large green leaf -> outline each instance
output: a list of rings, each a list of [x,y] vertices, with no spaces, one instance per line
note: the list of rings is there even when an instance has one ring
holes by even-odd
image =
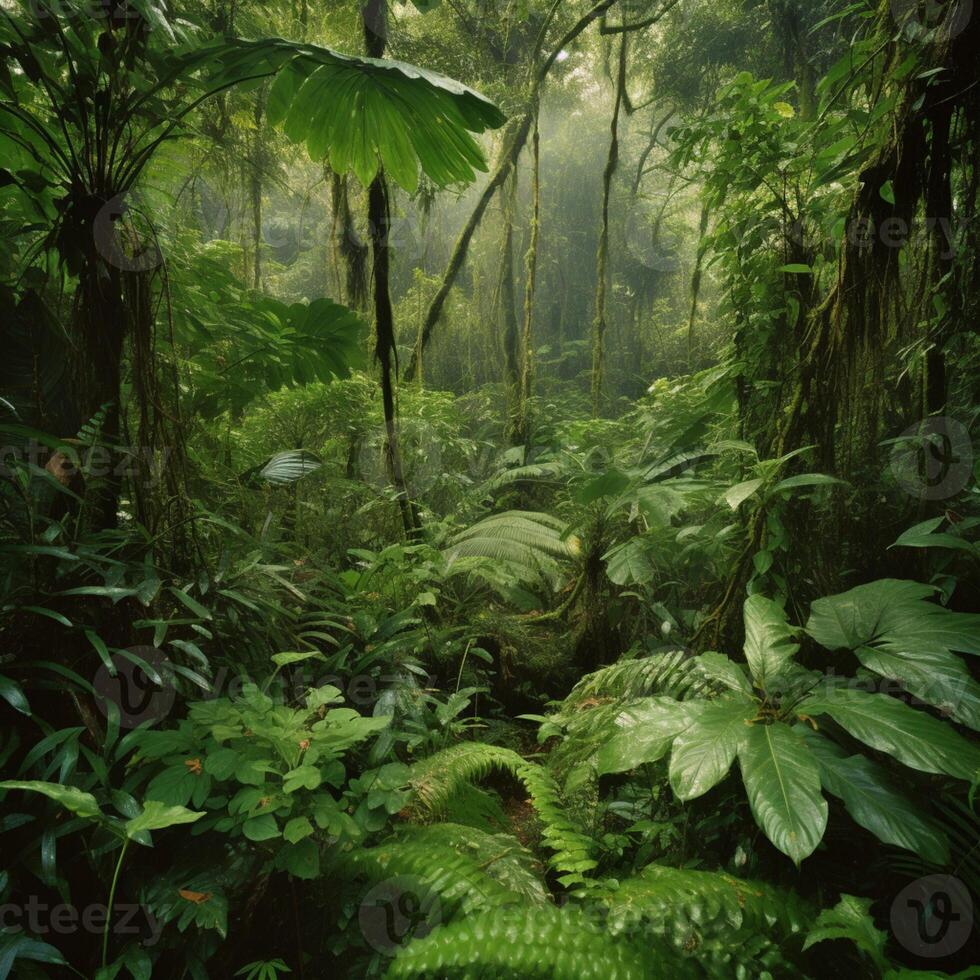
[[[616,719],[617,733],[604,744],[596,756],[599,774],[624,772],[661,759],[665,756],[675,738],[692,724],[703,705],[678,702],[669,698],[654,697],[646,699],[625,709]]]
[[[875,749],[890,754],[909,767],[928,773],[945,774],[969,781],[980,775],[980,748],[963,738],[949,725],[888,695],[872,694],[849,688],[828,688],[805,700],[798,710],[809,716],[828,715],[854,737]]]
[[[816,641],[830,650],[853,649],[864,666],[878,674],[898,682],[910,693],[970,727],[980,730],[980,686],[975,682],[966,666],[953,652],[980,654],[980,615],[952,612],[929,600],[935,595],[935,587],[909,581],[881,580],[854,589],[844,594],[819,600],[813,604],[807,630]]]
[[[688,801],[702,796],[725,778],[734,761],[739,744],[749,729],[748,722],[754,718],[757,709],[755,703],[746,699],[720,701],[706,705],[690,728],[678,735],[673,744],[670,762],[670,782],[675,794],[682,800]]]
[[[841,799],[848,813],[854,821],[885,843],[912,851],[928,862],[945,866],[949,856],[949,843],[942,831],[925,817],[917,806],[896,788],[885,769],[861,755],[848,756],[839,746],[805,726],[799,726],[799,730],[819,764],[822,785],[831,794]]]
[[[775,602],[761,595],[755,595],[748,598],[744,605],[745,640],[744,651],[751,671],[758,684],[764,688],[796,654],[800,646],[794,640],[795,630],[788,624],[785,611]]]
[[[807,630],[816,641],[830,650],[855,649],[861,646],[882,646],[893,652],[912,655],[916,652],[954,651],[980,655],[980,615],[952,612],[931,601],[937,591],[936,587],[904,580],[882,580],[858,587],[846,593],[813,602]]]
[[[169,805],[153,800],[147,800],[144,804],[143,811],[137,816],[127,821],[125,825],[126,836],[132,837],[141,832],[168,828],[174,825],[192,823],[204,816],[203,812],[192,811],[182,806]]]
[[[327,158],[336,172],[353,171],[363,185],[370,184],[380,166],[410,193],[417,189],[419,168],[438,186],[472,182],[475,170],[487,170],[484,155],[471,134],[502,126],[506,119],[499,109],[475,91],[442,75],[400,62],[345,55],[321,46],[274,38],[255,41],[234,40],[218,42],[189,56],[198,64],[205,57],[212,71],[205,83],[212,88],[248,78],[278,75],[269,93],[266,116],[273,125],[281,124],[289,139],[304,143],[313,160]]]
[[[8,780],[0,783],[0,789],[5,790],[17,789],[39,793],[48,797],[78,816],[87,819],[99,818],[103,815],[94,796],[75,787],[41,781]]]
[[[645,584],[653,578],[655,570],[648,555],[648,546],[643,537],[635,537],[608,552],[603,558],[607,563],[607,573],[612,583],[623,586],[633,584],[640,585]]]
[[[828,818],[828,806],[821,793],[820,773],[816,760],[808,751],[801,737],[782,722],[769,725],[752,726],[738,745],[738,756],[743,780],[754,817],[772,843],[798,865],[815,850],[823,836]]]
[[[913,655],[907,656],[892,652],[883,647],[861,646],[854,653],[866,668],[895,682],[925,703],[935,706],[944,714],[976,730],[980,730],[980,687],[961,658],[951,654],[938,651],[919,651]]]

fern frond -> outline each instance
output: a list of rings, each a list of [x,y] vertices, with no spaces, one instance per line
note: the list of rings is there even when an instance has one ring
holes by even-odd
[[[698,661],[691,658],[684,650],[679,649],[634,660],[624,660],[586,676],[577,683],[564,702],[564,708],[573,708],[588,700],[609,698],[629,700],[656,695],[669,697],[680,700],[711,695],[715,686]]]
[[[480,782],[495,770],[515,775],[525,761],[516,752],[502,747],[475,742],[461,742],[415,763],[410,772],[409,783],[416,796],[414,811],[417,819],[431,819],[443,816],[451,800],[464,784]]]
[[[427,937],[412,942],[395,957],[386,976],[391,980],[425,980],[471,980],[521,977],[525,980],[658,980],[700,976],[700,972],[663,944],[648,945],[644,948],[610,937],[589,915],[574,906],[559,910],[546,905],[530,909],[496,909],[437,927]]]
[[[458,914],[466,916],[481,910],[526,902],[526,890],[508,886],[492,875],[478,858],[469,853],[462,853],[448,843],[432,839],[425,833],[431,828],[409,828],[402,834],[373,848],[356,848],[338,859],[340,874],[350,879],[361,878],[373,883],[404,877],[412,880],[414,893],[424,906],[437,900],[442,918],[447,920]]]
[[[509,749],[475,742],[463,742],[415,763],[408,781],[417,797],[412,808],[417,819],[433,819],[443,815],[451,808],[453,799],[466,786],[484,779],[495,771],[506,772],[522,782],[542,826],[542,842],[552,854],[548,864],[559,876],[559,882],[567,887],[588,887],[589,881],[583,875],[597,867],[595,842],[581,831],[569,818],[556,783],[546,770]]]
[[[504,470],[485,482],[481,488],[481,494],[485,496],[490,495],[501,489],[521,482],[545,480],[554,480],[562,473],[562,461],[555,460],[542,463],[531,464]]]
[[[595,841],[580,831],[569,818],[556,783],[547,771],[534,763],[525,762],[516,773],[527,789],[533,806],[542,824],[542,841],[552,853],[548,865],[559,874],[559,883],[568,888],[586,890],[592,884],[584,875],[598,866],[594,856],[597,849]]]
[[[603,899],[609,909],[608,929],[614,934],[655,938],[671,943],[677,951],[695,957],[711,975],[733,976],[733,965],[753,966],[753,975],[788,964],[785,956],[799,954],[805,936],[815,917],[812,909],[795,895],[762,883],[738,879],[726,874],[649,865],[635,876],[619,883],[617,889],[608,891]]]
[[[447,849],[472,858],[487,875],[527,902],[542,903],[550,899],[540,874],[541,867],[532,853],[513,836],[506,833],[491,834],[478,829],[453,823],[439,823],[434,825],[406,828],[403,832],[409,839],[428,845],[433,854]]]
[[[565,526],[561,521],[546,514],[530,512],[509,511],[489,517],[456,535],[448,550],[461,556],[481,556],[529,564],[546,557],[554,559],[568,559],[578,555],[581,543],[573,536],[563,537]]]

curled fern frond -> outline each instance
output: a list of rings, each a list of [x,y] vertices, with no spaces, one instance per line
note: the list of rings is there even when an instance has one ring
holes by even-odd
[[[451,800],[465,784],[478,783],[495,771],[516,775],[524,760],[517,753],[502,747],[475,742],[461,742],[414,764],[408,781],[415,793],[414,815],[420,820],[436,818],[444,815]]]

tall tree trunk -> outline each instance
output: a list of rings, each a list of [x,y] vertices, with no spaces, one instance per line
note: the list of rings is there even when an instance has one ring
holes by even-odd
[[[619,163],[619,120],[626,86],[627,36],[625,32],[621,36],[609,151],[603,178],[603,191],[600,233],[597,260],[596,305],[592,339],[592,409],[594,418],[600,416],[605,358],[605,337],[608,325],[607,319],[608,268],[610,229],[609,213],[612,182]]]
[[[527,139],[531,124],[531,113],[523,115],[510,136],[506,133],[498,164],[489,182],[461,233],[457,241],[439,289],[431,302],[420,330],[418,343],[405,373],[405,380],[417,379],[420,358],[442,313],[445,304],[463,266],[472,240],[494,195],[503,185],[514,168]]]
[[[499,316],[505,382],[508,404],[512,418],[516,412],[520,374],[519,327],[517,318],[514,258],[514,215],[516,204],[518,183],[516,167],[512,172],[509,187],[503,201],[503,229],[499,286]]]
[[[693,370],[693,355],[695,327],[700,297],[705,249],[704,239],[707,231],[710,215],[708,204],[704,202],[702,206],[699,225],[699,236],[694,269],[691,285],[691,301],[688,325],[688,371]]]
[[[253,267],[252,271],[253,289],[261,289],[262,275],[262,198],[263,186],[262,173],[265,155],[262,139],[262,120],[264,113],[264,96],[261,92],[256,95],[256,100],[253,109],[253,119],[255,126],[252,153],[249,192],[253,226]]]
[[[537,270],[538,247],[540,236],[540,135],[538,121],[538,107],[536,107],[532,140],[532,199],[530,240],[526,258],[524,312],[521,348],[520,382],[518,392],[518,404],[514,430],[515,441],[529,448],[531,432],[530,401],[533,379],[533,320]]]
[[[407,535],[414,536],[419,527],[417,511],[409,496],[405,481],[399,445],[397,415],[394,390],[397,377],[397,351],[393,310],[390,292],[390,206],[387,185],[383,170],[379,170],[369,189],[368,217],[372,246],[376,340],[375,355],[381,370],[381,387],[387,440],[385,452],[389,479],[396,490],[404,528]],[[386,0],[369,0],[362,10],[367,53],[369,57],[380,58],[384,56],[386,45]]]

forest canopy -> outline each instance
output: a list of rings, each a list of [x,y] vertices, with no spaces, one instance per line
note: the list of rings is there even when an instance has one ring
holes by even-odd
[[[980,977],[980,818],[980,463],[976,447],[980,404],[980,15],[969,0],[210,0],[0,0],[0,980],[278,978],[899,978]]]

